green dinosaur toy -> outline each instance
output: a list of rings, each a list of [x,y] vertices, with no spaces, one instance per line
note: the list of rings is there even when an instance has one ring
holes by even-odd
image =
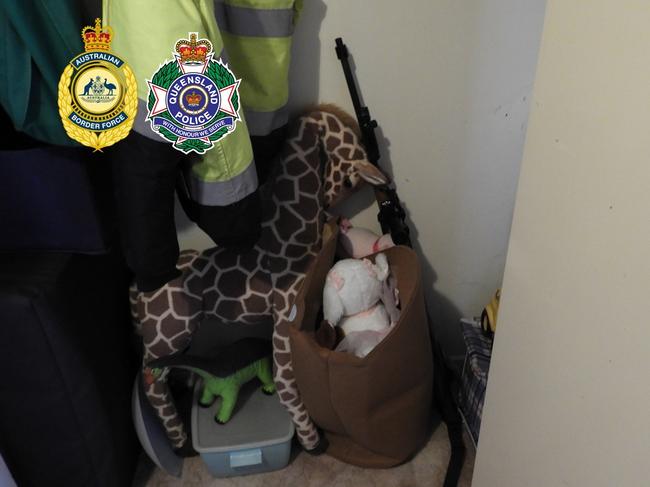
[[[228,376],[223,378],[215,376],[204,371],[193,367],[185,367],[196,373],[203,378],[203,390],[198,404],[203,407],[208,407],[212,405],[218,395],[222,398],[221,404],[215,416],[215,421],[221,424],[224,424],[229,421],[237,401],[240,388],[245,384],[256,377],[263,383],[262,390],[267,395],[275,393],[275,387],[272,377],[272,369],[270,357],[264,357]]]
[[[203,407],[208,407],[212,405],[218,395],[223,399],[215,417],[215,421],[223,425],[230,420],[237,401],[240,388],[248,382],[257,377],[263,384],[262,389],[263,393],[270,395],[275,392],[275,385],[273,381],[272,367],[268,342],[256,339],[244,339],[212,358],[197,357],[180,353],[161,358],[153,361],[148,364],[152,375],[155,380],[162,375],[164,369],[173,367],[189,370],[200,376],[203,380],[203,390],[198,404]]]

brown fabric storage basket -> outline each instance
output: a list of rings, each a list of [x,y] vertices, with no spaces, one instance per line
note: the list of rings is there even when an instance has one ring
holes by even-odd
[[[296,315],[290,330],[293,367],[299,391],[310,415],[318,426],[322,428],[330,444],[327,453],[345,462],[364,467],[377,468],[391,467],[406,461],[425,444],[430,430],[433,369],[432,353],[421,285],[420,268],[416,254],[409,248],[398,246],[385,251],[400,292],[401,317],[389,335],[369,354],[364,358],[320,347],[315,340],[314,333],[318,312],[322,305],[322,292],[327,272],[333,266],[337,240],[337,227],[328,223],[324,237],[323,247],[310,270],[296,299]]]

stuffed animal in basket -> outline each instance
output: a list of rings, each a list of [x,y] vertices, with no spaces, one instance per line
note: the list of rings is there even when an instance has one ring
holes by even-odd
[[[387,335],[398,316],[397,304],[393,298],[397,295],[387,286],[390,272],[386,255],[381,253],[376,255],[374,264],[368,259],[344,259],[336,263],[328,273],[323,292],[323,317],[330,326],[339,326],[345,336],[335,350],[349,352],[363,358]],[[387,311],[383,301],[387,301],[391,312]]]
[[[339,224],[340,229],[339,238],[339,243],[348,256],[357,259],[385,250],[395,245],[390,234],[378,235],[367,228],[354,227],[348,219],[343,218]]]
[[[200,376],[203,380],[203,390],[198,404],[203,407],[210,407],[219,396],[222,400],[215,414],[215,421],[220,424],[224,424],[229,421],[236,405],[240,389],[243,385],[256,378],[262,382],[262,392],[268,395],[275,393],[275,385],[273,381],[271,358],[271,348],[268,341],[250,338],[242,340],[223,351],[210,358],[199,357],[178,353],[152,361],[149,365],[150,373],[157,380],[163,373],[164,369],[173,367],[190,370]]]

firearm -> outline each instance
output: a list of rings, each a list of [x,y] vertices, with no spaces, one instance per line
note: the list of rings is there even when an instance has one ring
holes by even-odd
[[[452,374],[444,359],[444,355],[438,341],[433,337],[433,352],[435,364],[434,369],[434,397],[442,416],[443,420],[447,425],[451,449],[451,453],[444,483],[444,487],[457,485],[464,459],[465,451],[462,435],[462,422],[454,401],[451,386]],[[336,55],[341,62],[362,136],[362,142],[366,150],[370,162],[378,166],[380,155],[374,130],[377,126],[377,122],[371,118],[368,108],[361,105],[354,76],[349,65],[347,48],[341,38],[336,38]],[[412,247],[409,235],[409,229],[405,222],[405,213],[394,188],[387,186],[375,187],[375,196],[380,209],[378,219],[384,233],[390,233],[395,243]]]
[[[341,63],[354,108],[356,117],[361,131],[363,144],[369,161],[379,168],[380,153],[375,133],[377,122],[371,118],[368,106],[362,106],[358,92],[355,79],[349,64],[347,47],[343,42],[342,38],[336,38],[336,54]],[[404,245],[412,247],[408,227],[405,222],[405,213],[394,188],[388,185],[374,187],[376,199],[379,207],[378,219],[383,233],[390,233],[395,244]]]

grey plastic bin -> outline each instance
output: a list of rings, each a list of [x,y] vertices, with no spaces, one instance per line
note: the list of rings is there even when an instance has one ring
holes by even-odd
[[[221,399],[217,399],[211,407],[205,408],[198,406],[202,382],[197,380],[191,419],[193,444],[194,448],[201,456],[213,476],[220,478],[266,472],[284,468],[289,462],[294,427],[289,415],[280,402],[276,394],[269,396],[262,393],[259,381],[253,381],[242,387],[233,416],[228,423],[222,425],[215,422],[214,416]]]

